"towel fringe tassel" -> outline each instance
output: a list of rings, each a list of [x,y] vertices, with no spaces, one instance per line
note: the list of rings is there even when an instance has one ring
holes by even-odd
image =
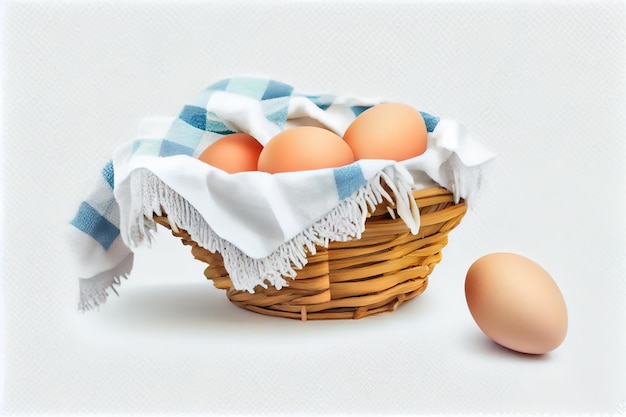
[[[121,279],[127,279],[133,264],[134,254],[130,253],[122,262],[112,269],[101,273],[91,278],[79,278],[79,300],[78,307],[79,311],[84,312],[91,310],[98,309],[100,305],[104,304],[108,296],[108,290],[110,289],[117,295],[119,295],[114,287],[121,285]]]

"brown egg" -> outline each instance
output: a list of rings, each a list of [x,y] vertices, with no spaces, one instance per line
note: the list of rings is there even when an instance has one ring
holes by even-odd
[[[547,271],[530,259],[513,253],[493,253],[477,259],[468,270],[465,283],[465,293],[468,306],[472,316],[481,330],[496,343],[513,350],[531,354],[544,354],[558,347],[563,341],[567,333],[568,319],[566,306],[562,295],[558,287]]]
[[[261,144],[253,137],[244,133],[235,133],[222,137],[208,147],[199,155],[198,159],[206,163],[229,173],[233,173],[249,171],[256,171],[259,156],[263,148]]]
[[[353,151],[356,160],[363,159],[386,159],[400,161],[419,156],[426,150],[427,142],[427,131],[425,122],[420,112],[408,105],[400,103],[382,103],[366,110],[362,113],[350,124],[343,137]]]
[[[342,138],[330,131],[322,128],[310,126],[300,126],[287,129],[274,136],[265,146],[259,157],[258,166],[259,171],[274,173],[298,171],[338,167],[354,163],[354,157],[352,151]]]

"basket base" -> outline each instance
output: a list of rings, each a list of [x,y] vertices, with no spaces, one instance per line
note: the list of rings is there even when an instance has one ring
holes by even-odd
[[[229,300],[236,306],[260,314],[302,320],[357,319],[387,312],[392,312],[424,291],[427,287],[429,275],[442,258],[441,252],[448,242],[448,233],[458,225],[466,212],[466,206],[463,200],[455,204],[452,193],[442,188],[415,190],[413,195],[420,210],[420,229],[416,236],[411,234],[404,222],[393,215],[385,204],[380,205],[370,214],[361,238],[344,242],[330,242],[327,248],[320,247],[307,255],[307,264],[297,272],[297,279],[289,280],[289,286],[280,289],[257,286],[254,293],[234,289],[220,253],[213,253],[198,245],[185,230],[171,226],[166,215],[153,217],[156,222],[172,230],[172,234],[180,238],[183,244],[191,246],[193,257],[209,265],[204,272],[205,277],[212,281],[216,288],[225,290]]]
[[[270,316],[294,319],[303,321],[312,320],[341,320],[360,319],[365,317],[387,313],[395,312],[399,306],[413,299],[425,291],[428,284],[428,277],[416,280],[417,287],[415,290],[390,297],[381,302],[369,305],[364,305],[356,307],[338,307],[329,309],[325,306],[321,305],[313,305],[275,304],[267,306],[262,306],[251,304],[237,300],[238,296],[245,295],[244,292],[230,289],[227,292],[228,299],[237,307],[256,313]]]

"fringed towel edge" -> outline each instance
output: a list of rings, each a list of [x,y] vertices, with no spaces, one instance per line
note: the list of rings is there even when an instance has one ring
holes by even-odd
[[[101,305],[105,303],[109,294],[108,290],[110,289],[116,294],[118,294],[115,287],[121,285],[121,278],[126,279],[132,268],[134,255],[131,251],[122,262],[112,269],[102,272],[95,276],[90,278],[79,278],[79,298],[78,307],[79,311],[83,312],[96,309]]]
[[[217,235],[200,214],[190,203],[147,169],[138,169],[131,174],[131,194],[138,197],[133,200],[129,236],[131,245],[138,246],[146,240],[150,242],[156,226],[153,215],[162,216],[165,212],[172,227],[186,230],[197,244],[214,253],[220,253],[235,289],[251,292],[259,285],[265,288],[269,285],[279,289],[288,285],[287,278],[296,279],[297,271],[307,265],[307,253],[316,254],[316,246],[327,247],[330,241],[342,241],[360,238],[365,226],[366,216],[385,200],[396,207],[396,211],[415,235],[419,229],[419,210],[412,196],[412,180],[410,174],[402,167],[392,165],[385,168],[319,220],[297,235],[283,244],[267,257],[256,259],[248,256],[234,245]],[[391,196],[385,189],[385,184],[393,192]]]

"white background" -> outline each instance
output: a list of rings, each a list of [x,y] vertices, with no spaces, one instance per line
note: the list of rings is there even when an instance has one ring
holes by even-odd
[[[8,414],[202,414],[329,413],[333,414],[498,413],[503,412],[626,415],[626,256],[625,223],[626,10],[623,3],[595,2],[379,2],[170,2],[8,2],[4,11],[4,164],[3,340],[4,412]],[[256,315],[236,308],[202,276],[203,265],[193,260],[187,248],[163,231],[154,247],[138,250],[134,272],[100,311],[83,315],[76,312],[77,285],[65,236],[68,222],[116,145],[132,139],[142,116],[175,116],[186,101],[215,80],[241,73],[263,73],[306,90],[379,97],[406,102],[428,112],[460,121],[499,157],[485,168],[483,184],[462,224],[453,233],[425,293],[393,314],[355,321],[305,323]],[[559,349],[540,357],[517,354],[492,344],[476,327],[466,307],[463,291],[465,272],[474,259],[492,251],[514,251],[534,259],[553,275],[568,305],[570,325],[567,338]]]

